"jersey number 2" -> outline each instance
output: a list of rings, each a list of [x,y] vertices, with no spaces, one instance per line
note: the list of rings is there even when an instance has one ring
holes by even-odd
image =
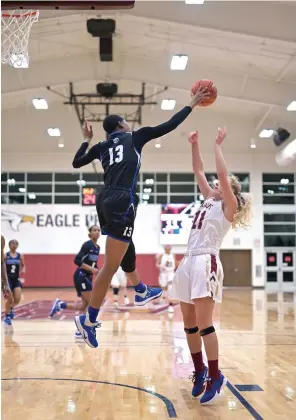
[[[200,212],[199,210],[195,215],[192,227],[192,229],[201,229],[203,221],[205,217],[206,213],[206,211]]]
[[[110,161],[109,166],[113,165],[114,162],[117,163],[121,162],[123,159],[123,145],[117,145],[114,150],[116,153],[115,158],[114,155],[113,148],[109,148],[109,153]]]

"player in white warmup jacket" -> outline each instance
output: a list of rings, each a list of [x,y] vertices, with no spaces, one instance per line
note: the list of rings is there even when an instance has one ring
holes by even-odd
[[[231,227],[248,226],[251,218],[251,201],[249,196],[241,192],[241,186],[237,178],[229,174],[222,153],[221,146],[226,136],[226,130],[219,129],[214,148],[217,174],[218,179],[214,181],[213,189],[208,183],[204,173],[202,160],[200,155],[198,141],[198,132],[190,133],[188,138],[192,146],[192,156],[193,168],[201,193],[206,199],[194,217],[186,253],[176,272],[173,280],[172,297],[180,302],[186,335],[194,366],[192,395],[196,397],[201,396],[200,404],[209,404],[218,397],[222,388],[226,385],[227,380],[218,368],[218,341],[213,322],[213,313],[215,302],[222,302],[223,270],[219,255],[220,248],[224,237]],[[202,349],[202,338],[208,361],[208,368],[203,364]]]
[[[172,249],[171,245],[164,245],[164,253],[157,256],[156,266],[159,270],[159,284],[163,291],[163,299],[168,299],[169,305],[168,312],[172,315],[174,312],[173,303],[171,298],[172,288],[172,282],[174,277],[174,273],[176,268],[178,264],[175,254],[172,253]],[[165,295],[167,291],[167,296]]]

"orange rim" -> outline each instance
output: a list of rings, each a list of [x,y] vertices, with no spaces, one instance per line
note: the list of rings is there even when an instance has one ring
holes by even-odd
[[[9,17],[19,18],[26,17],[32,15],[36,15],[38,11],[31,11],[33,12],[29,12],[22,14],[14,14],[2,13],[2,18],[11,18]]]

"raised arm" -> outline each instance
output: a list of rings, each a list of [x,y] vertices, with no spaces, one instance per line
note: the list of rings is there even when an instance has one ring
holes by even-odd
[[[100,144],[95,145],[87,152],[90,143],[93,137],[93,131],[91,125],[86,119],[83,126],[83,133],[85,140],[77,151],[73,160],[72,165],[75,168],[79,168],[86,165],[90,163],[96,159],[100,159]]]
[[[200,103],[210,95],[205,88],[200,88],[193,97],[189,105],[185,107],[174,115],[171,119],[166,122],[154,127],[144,127],[134,132],[133,133],[133,138],[134,144],[137,150],[140,151],[146,143],[153,139],[161,137],[169,133],[178,127],[189,115],[194,107]]]
[[[215,143],[215,153],[216,169],[220,188],[222,196],[224,203],[224,211],[226,218],[230,221],[232,221],[234,215],[237,210],[238,205],[237,200],[233,192],[229,178],[227,169],[225,161],[222,152],[221,146],[226,136],[226,129],[219,128],[217,137]]]
[[[192,146],[192,164],[194,173],[201,192],[206,200],[213,192],[213,191],[208,182],[204,173],[203,162],[200,153],[198,139],[198,131],[192,132],[188,134],[188,139]]]

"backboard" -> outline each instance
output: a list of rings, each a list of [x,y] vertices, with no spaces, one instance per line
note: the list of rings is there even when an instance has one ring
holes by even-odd
[[[2,10],[28,9],[39,10],[111,10],[118,9],[116,10],[131,9],[134,7],[135,1],[129,0],[119,0],[115,1],[111,0],[107,1],[85,0],[53,0],[55,1],[47,0],[21,0],[17,1],[11,0],[5,0],[1,2],[1,6]]]

